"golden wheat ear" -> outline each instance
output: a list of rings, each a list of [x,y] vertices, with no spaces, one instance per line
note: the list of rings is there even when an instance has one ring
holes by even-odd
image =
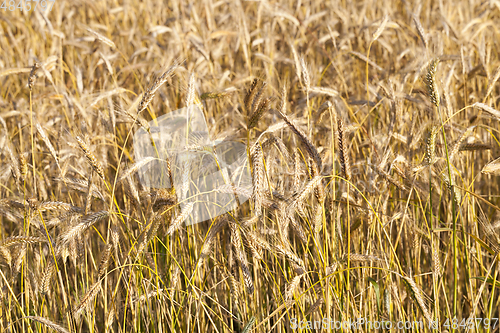
[[[339,156],[341,171],[347,181],[351,179],[351,172],[349,160],[348,149],[348,145],[346,140],[345,129],[343,120],[339,116],[338,121],[338,136],[339,152]]]
[[[96,173],[103,179],[105,179],[104,172],[104,170],[102,166],[83,139],[78,136],[77,135],[76,139],[79,145],[79,146],[83,152],[89,163]]]
[[[260,90],[260,86],[263,84],[261,80],[257,78],[255,78],[252,83],[250,89],[248,90],[246,95],[244,99],[244,106],[245,110],[247,113],[247,115],[250,115],[252,111],[252,104],[257,94]]]
[[[439,58],[434,58],[431,62],[428,68],[428,70],[426,76],[425,81],[431,102],[433,104],[437,107],[439,107],[440,103],[440,96],[438,88],[437,89],[436,76],[437,69],[439,62]]]

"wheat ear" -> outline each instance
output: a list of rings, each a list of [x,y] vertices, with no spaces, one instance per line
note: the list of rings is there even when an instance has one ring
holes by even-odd
[[[349,160],[348,150],[348,146],[345,135],[345,130],[343,121],[339,116],[338,121],[338,133],[339,153],[339,157],[340,161],[341,171],[347,181],[351,179],[351,172]]]
[[[416,302],[420,308],[426,319],[430,322],[432,322],[432,317],[424,301],[424,299],[422,293],[420,289],[412,278],[408,276],[404,276],[403,279],[406,283],[412,297]]]
[[[301,129],[296,125],[294,123],[287,115],[280,111],[278,111],[279,114],[289,127],[299,138],[305,146],[308,153],[312,159],[313,159],[317,166],[318,170],[322,170],[322,160],[316,148]]]
[[[181,212],[171,224],[168,229],[167,231],[167,235],[172,235],[176,230],[180,228],[181,224],[187,219],[193,210],[193,209],[195,202],[189,202],[188,204],[184,205],[183,210],[182,208]]]
[[[102,179],[105,179],[104,175],[104,171],[102,166],[99,162],[95,156],[91,151],[85,142],[78,136],[77,135],[76,139],[81,149],[84,153],[85,156],[89,162],[92,167],[96,172]]]
[[[179,67],[179,63],[176,61],[173,65],[168,68],[162,75],[160,75],[146,91],[143,96],[138,106],[137,113],[138,115],[144,111],[148,106],[154,97],[156,92],[168,79],[168,78],[172,76],[175,70]]]
[[[90,304],[94,299],[97,295],[101,289],[101,285],[100,281],[97,281],[97,282],[93,284],[85,294],[82,299],[80,303],[72,310],[73,316],[77,317],[81,314],[84,309],[90,307]]]
[[[63,327],[53,322],[46,318],[37,316],[27,316],[23,318],[25,318],[40,323],[57,332],[64,333],[69,333],[70,331]]]

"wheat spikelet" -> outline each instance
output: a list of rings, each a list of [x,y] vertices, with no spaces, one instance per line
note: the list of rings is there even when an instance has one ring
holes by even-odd
[[[430,98],[432,104],[433,104],[437,107],[439,107],[440,101],[440,96],[436,81],[436,75],[437,67],[439,63],[439,59],[435,57],[431,62],[428,68],[428,70],[426,76],[425,81]]]
[[[63,177],[59,178],[55,178],[55,180],[63,183],[73,189],[77,190],[81,192],[87,192],[89,184],[88,181],[75,178],[67,177]],[[97,198],[104,200],[104,197],[95,184],[92,184],[91,187],[92,195]]]
[[[349,160],[348,150],[348,146],[345,135],[344,123],[342,119],[338,117],[338,133],[339,153],[339,157],[340,161],[341,171],[347,181],[351,179],[351,172]]]
[[[338,263],[337,262],[332,265],[327,267],[325,271],[325,275],[328,276],[329,276],[337,271],[338,265]]]
[[[255,259],[259,260],[263,259],[262,255],[258,241],[256,241],[255,236],[253,233],[249,232],[244,232],[243,235],[244,235],[243,240],[243,244],[245,248],[249,253],[249,255]]]
[[[175,265],[173,269],[172,275],[171,284],[170,283],[172,289],[176,290],[178,282],[179,282],[179,278],[181,273],[181,270],[179,266],[177,265]]]
[[[316,176],[308,182],[302,190],[296,197],[289,206],[288,208],[290,209],[297,208],[299,204],[303,202],[307,195],[311,193],[318,184],[322,181],[323,177],[318,175],[319,176]]]
[[[322,170],[322,161],[320,156],[316,148],[301,129],[295,125],[292,121],[287,115],[280,111],[278,111],[279,114],[289,127],[299,138],[305,146],[308,153],[317,165],[318,170]]]
[[[471,134],[473,130],[476,126],[470,126],[462,134],[456,142],[453,147],[450,154],[449,153],[449,158],[451,161],[456,154],[457,154],[460,149],[462,142]]]
[[[293,230],[298,235],[302,242],[304,242],[306,245],[307,243],[307,236],[303,228],[299,222],[292,216],[289,216],[289,220]]]
[[[49,319],[37,316],[26,316],[22,318],[24,318],[32,320],[40,323],[57,332],[64,333],[69,333],[70,331],[63,327],[49,320]]]
[[[349,51],[349,54],[355,58],[364,62],[367,63],[374,68],[379,71],[383,71],[384,69],[378,65],[373,61],[372,60],[367,58],[365,55],[358,52],[353,51]]]
[[[40,287],[40,293],[43,295],[48,295],[48,294],[50,290],[50,281],[52,276],[55,271],[56,266],[53,260],[49,260],[47,265],[44,270],[41,278]]]
[[[253,280],[252,279],[250,271],[247,264],[239,262],[242,271],[246,289],[249,294],[253,294],[254,290]]]
[[[482,212],[478,217],[479,222],[483,228],[487,239],[489,244],[491,247],[495,252],[499,252],[500,250],[500,236],[493,225],[492,224]]]
[[[78,317],[86,308],[89,309],[91,304],[92,303],[94,299],[101,290],[101,285],[100,281],[98,281],[92,285],[82,298],[81,302],[74,308],[72,312],[73,316]]]
[[[251,156],[252,164],[253,168],[252,179],[253,191],[252,196],[254,199],[254,210],[256,215],[259,216],[261,213],[263,197],[262,193],[265,179],[263,160],[263,153],[261,148],[258,143],[252,147]]]
[[[39,134],[45,144],[49,150],[49,151],[54,159],[59,169],[60,169],[60,167],[58,157],[54,147],[53,146],[48,137],[42,126],[37,122],[36,123],[36,127]]]
[[[283,84],[281,91],[280,102],[278,109],[278,110],[284,114],[286,113],[287,92],[287,88],[286,84]]]
[[[493,116],[498,120],[500,120],[500,111],[497,110],[483,103],[476,102],[471,106],[479,108],[481,111],[485,111],[489,113],[489,114]],[[479,115],[478,114],[476,119],[479,119]]]
[[[88,33],[89,32],[98,40],[112,48],[116,48],[116,47],[115,43],[106,37],[91,29],[92,28],[87,28]]]
[[[47,211],[47,210],[51,211],[78,212],[82,212],[81,208],[72,205],[67,203],[54,201],[47,201],[39,204],[37,208],[41,211]]]
[[[264,249],[268,251],[272,251],[272,246],[264,239],[258,235],[254,232],[246,228],[245,233],[245,237],[250,238],[256,247],[260,249]]]
[[[113,244],[109,241],[105,249],[104,253],[103,253],[99,264],[98,273],[98,278],[102,278],[106,272],[109,262],[111,254],[111,250],[113,249]]]
[[[230,221],[228,224],[229,224],[231,236],[231,242],[234,248],[235,254],[236,254],[236,258],[238,262],[246,263],[247,261],[246,257],[243,252],[241,248],[242,246],[242,241],[240,232],[239,227],[235,222]]]
[[[314,229],[315,234],[319,234],[322,228],[323,224],[323,209],[322,205],[318,203],[316,206],[314,213],[313,221]]]
[[[245,188],[234,186],[231,184],[225,184],[216,188],[214,191],[221,193],[232,194],[236,193],[236,194],[248,197],[252,197],[252,190]]]
[[[26,236],[13,236],[5,239],[0,243],[0,246],[5,247],[6,247],[17,244],[32,244],[40,242],[44,242],[48,241],[46,239],[42,237]]]
[[[278,242],[276,243],[278,244],[274,245],[274,250],[278,253],[284,256],[301,267],[304,267],[304,261],[300,258],[292,251],[284,246]]]
[[[23,181],[25,180],[28,173],[28,164],[25,156],[26,155],[21,153],[20,155],[19,153],[19,162],[20,166],[19,169],[20,175],[21,180]]]
[[[277,222],[277,225],[280,230],[279,234],[281,239],[281,242],[285,242],[286,239],[288,239],[288,232],[289,220],[285,204],[280,202],[278,205],[278,210],[275,214]]]
[[[110,329],[112,325],[115,320],[116,315],[115,312],[114,307],[112,307],[106,317],[105,327],[106,331],[110,330]]]
[[[229,279],[229,283],[232,296],[232,300],[234,300],[236,305],[238,305],[240,296],[241,294],[239,286],[237,279],[233,274],[229,274],[228,279]]]
[[[250,333],[252,329],[252,327],[255,323],[256,319],[253,315],[249,320],[248,322],[243,329],[242,333]]]
[[[200,258],[198,262],[198,266],[200,266],[202,262],[202,260],[208,257],[214,242],[217,235],[223,228],[227,223],[227,219],[225,218],[217,218],[217,220],[213,226],[210,229],[207,234],[204,242],[200,252]]]
[[[292,300],[294,292],[295,292],[298,287],[300,283],[300,281],[303,275],[298,275],[294,277],[286,287],[285,290],[285,301],[289,301]]]
[[[407,191],[408,189],[406,186],[397,180],[388,173],[381,169],[380,167],[370,164],[370,167],[375,170],[378,174],[388,182],[392,184],[402,191]]]
[[[493,148],[490,145],[478,142],[475,143],[462,143],[460,146],[459,151],[468,151],[485,150],[489,150]]]
[[[174,72],[179,66],[178,61],[175,61],[173,65],[168,68],[162,75],[160,75],[146,91],[143,96],[138,106],[137,111],[138,116],[146,109],[154,97],[156,92],[168,79],[168,78],[172,76]]]
[[[15,254],[14,258],[15,258],[14,262],[11,268],[12,268],[12,275],[15,276],[20,273],[21,266],[25,258],[25,257],[27,250],[27,245],[23,244]]]
[[[252,294],[254,290],[253,282],[251,276],[248,266],[248,262],[244,252],[242,250],[242,246],[243,244],[239,227],[235,222],[229,222],[229,224],[231,235],[231,242],[233,246],[236,256],[236,260],[241,268],[246,288],[248,293]]]
[[[266,140],[262,145],[262,150],[265,151],[267,147],[271,146],[271,145],[275,144],[279,147],[279,152],[282,153],[286,160],[290,159],[290,154],[287,148],[282,139],[273,135],[270,135],[269,139]]]
[[[388,22],[389,18],[389,16],[387,15],[385,15],[382,21],[377,29],[374,33],[372,37],[372,40],[375,41],[380,37],[384,30]]]
[[[137,188],[134,181],[133,180],[130,176],[126,178],[128,186],[127,193],[134,201],[139,207],[141,205],[141,201],[138,189]]]
[[[436,126],[432,126],[429,132],[426,144],[426,161],[427,165],[431,165],[436,161],[436,157],[435,153],[436,145],[437,127]]]
[[[200,98],[201,100],[214,99],[222,99],[230,96],[235,92],[233,91],[223,91],[219,92],[208,92],[201,94]]]
[[[358,254],[354,253],[350,253],[348,254],[344,254],[342,257],[341,261],[346,262],[348,260],[352,262],[353,261],[365,262],[376,261],[382,261],[382,259],[376,256],[372,255]]]
[[[272,98],[265,98],[263,102],[259,104],[258,108],[254,111],[249,120],[248,129],[251,129],[255,127],[260,119],[261,119],[263,115],[271,109],[271,104]]]
[[[29,75],[28,84],[29,89],[31,92],[36,79],[36,75],[37,71],[41,68],[41,64],[37,62],[35,62],[32,67]]]
[[[189,160],[184,161],[182,166],[181,181],[181,185],[179,190],[180,198],[182,201],[186,198],[189,191],[190,183],[191,162],[191,159],[187,159]]]
[[[437,242],[433,247],[432,250],[432,258],[433,270],[433,274],[437,276],[438,278],[441,274],[441,264],[439,254],[439,250]]]
[[[79,235],[94,224],[99,221],[105,218],[109,215],[109,212],[104,210],[98,212],[89,214],[81,218],[80,222],[71,228],[64,234],[61,237],[63,243],[68,243],[72,239]]]
[[[103,179],[105,179],[104,175],[104,171],[102,166],[98,161],[94,154],[91,151],[84,141],[78,136],[77,135],[76,139],[79,145],[90,164],[99,176]]]
[[[152,214],[151,214],[144,228],[141,232],[140,241],[138,241],[138,246],[136,252],[137,256],[138,255],[143,252],[147,245],[155,236],[157,232],[163,215],[169,208],[165,206]]]
[[[325,198],[325,193],[323,183],[320,181],[316,187],[315,186],[314,193],[316,198],[319,203],[323,203],[323,202]],[[310,161],[309,166],[310,164],[310,172],[311,178],[313,178],[319,175],[319,170],[317,169],[315,164]]]
[[[305,86],[306,94],[308,94],[310,90],[311,86],[311,81],[309,73],[307,67],[307,65],[303,57],[300,57],[300,60],[301,74],[304,86]]]
[[[255,113],[259,109],[262,102],[262,97],[267,84],[268,83],[260,81],[258,82],[262,82],[258,91],[255,95],[252,102],[250,112]]]
[[[424,299],[422,293],[420,289],[412,278],[408,276],[403,276],[402,278],[406,283],[412,297],[416,302],[420,308],[426,319],[430,322],[432,321],[432,317],[424,301]]]
[[[158,159],[152,156],[148,156],[138,161],[131,166],[123,172],[118,181],[120,182],[121,181],[125,179],[142,167],[152,161],[156,160]]]
[[[311,306],[306,313],[306,316],[312,313],[313,313],[318,310],[321,305],[325,303],[325,300],[323,296],[320,296]]]
[[[386,287],[384,291],[383,297],[384,303],[384,308],[386,312],[386,314],[390,316],[391,314],[391,291],[389,287]]]
[[[10,142],[7,142],[4,147],[4,148],[7,152],[10,158],[11,164],[11,168],[12,174],[15,180],[18,181],[21,179],[21,175],[20,170],[18,159],[16,158],[12,149],[11,146]]]
[[[244,106],[246,111],[248,115],[251,113],[252,109],[252,103],[255,97],[259,90],[258,88],[262,82],[257,78],[256,77],[253,81],[251,86],[249,90],[248,90],[244,100]]]
[[[340,93],[336,90],[331,88],[325,87],[310,87],[309,90],[312,93],[320,94],[329,96],[333,97],[337,97],[339,94]],[[320,119],[321,119],[323,114],[325,114],[327,112],[321,113],[319,120]],[[328,111],[328,107],[326,107],[326,111]],[[320,109],[318,112],[324,111]]]
[[[167,231],[167,235],[172,235],[176,230],[180,228],[181,224],[187,219],[193,210],[193,209],[195,202],[190,202],[186,204],[185,204],[181,211],[181,212],[171,224],[168,229]]]
[[[12,262],[12,257],[10,252],[9,249],[3,246],[0,246],[0,257],[2,257],[6,262],[8,266],[11,266]]]
[[[412,18],[414,22],[417,29],[418,34],[425,48],[427,48],[427,45],[428,43],[426,34],[420,22],[419,18],[415,15],[413,15]]]

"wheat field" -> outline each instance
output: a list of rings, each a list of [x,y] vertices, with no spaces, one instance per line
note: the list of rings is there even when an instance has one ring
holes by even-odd
[[[119,1],[57,0],[47,9],[20,10],[15,0],[0,9],[0,332],[295,332],[314,331],[499,332],[500,284],[500,125],[500,53],[500,1],[482,1],[324,1],[125,0]],[[139,161],[134,140],[139,132],[156,148],[155,135],[171,135],[153,125],[159,117],[194,106],[207,122],[203,137],[244,147],[239,154],[249,181],[236,184],[220,163],[221,147],[200,142],[193,133],[189,146],[173,147],[203,155],[202,166],[154,156]],[[210,169],[209,158],[225,182],[212,188],[212,198],[235,197],[231,207],[205,219],[197,215],[199,199],[189,202],[193,175]],[[151,175],[152,182],[165,178],[171,186],[150,186],[140,176],[153,160],[163,162],[162,176]]]

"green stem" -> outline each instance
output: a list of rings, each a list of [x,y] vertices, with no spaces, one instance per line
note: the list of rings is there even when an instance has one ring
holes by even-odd
[[[454,192],[455,190],[452,182],[451,167],[445,133],[443,119],[441,113],[439,105],[437,107],[442,126],[441,126],[446,155],[446,159],[449,179],[451,189],[452,205],[452,213],[453,223],[452,227],[453,229],[452,233],[453,237],[453,266],[454,286],[453,291],[454,295],[453,300],[453,316],[455,317],[457,314],[458,292],[458,270],[457,259],[458,255],[457,246],[457,237],[456,214],[456,208]]]

